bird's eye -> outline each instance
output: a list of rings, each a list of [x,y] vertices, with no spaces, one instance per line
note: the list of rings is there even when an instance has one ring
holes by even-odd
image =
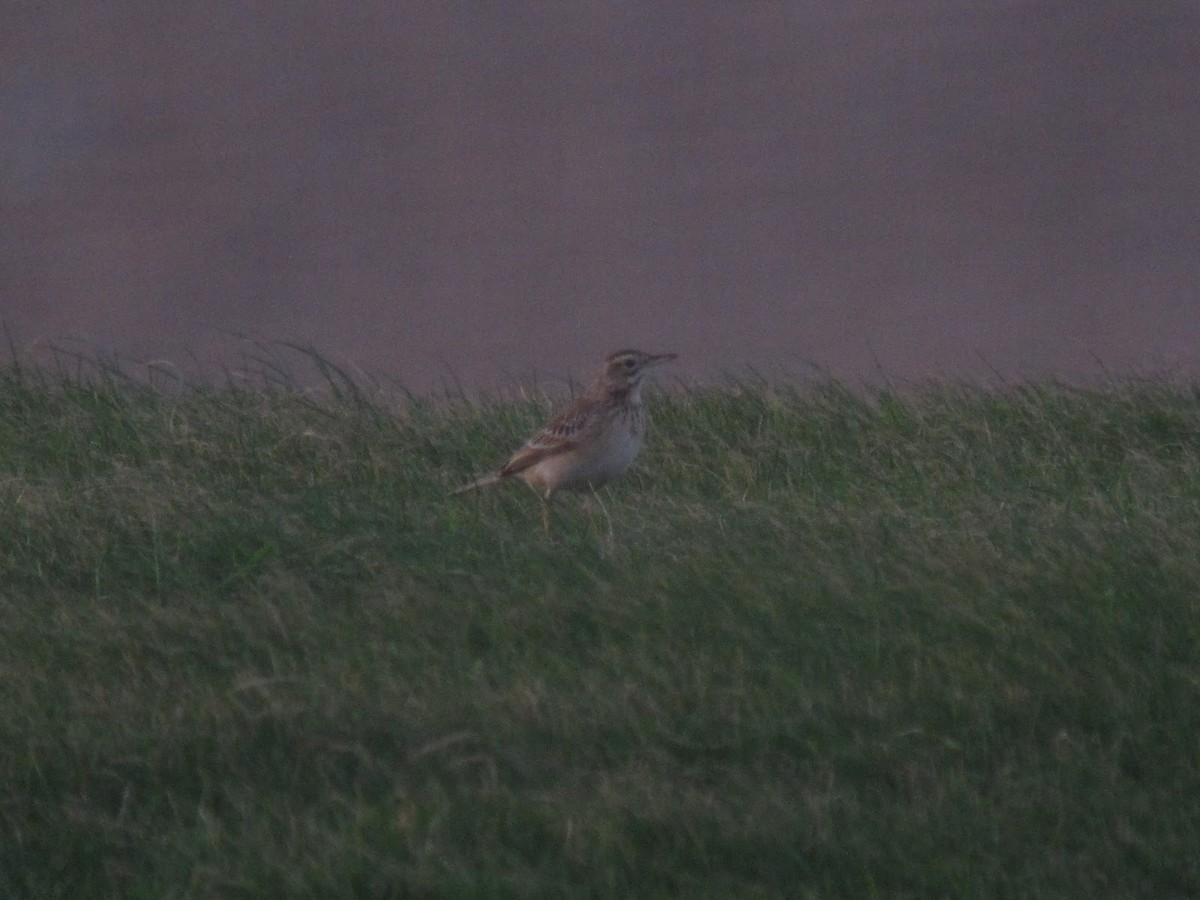
[[[628,369],[634,368],[635,362],[632,358],[626,358],[624,361],[624,366]]]

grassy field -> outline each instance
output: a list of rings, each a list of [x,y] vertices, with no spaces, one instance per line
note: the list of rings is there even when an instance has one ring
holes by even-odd
[[[65,376],[6,366],[0,376],[0,897],[51,897],[1192,897],[1200,895],[1200,395],[1188,387],[1133,379],[1086,391],[1040,382],[982,389],[953,385],[863,395],[831,383],[682,390],[651,397],[652,436],[634,471],[587,507],[570,495],[559,504],[553,538],[542,537],[538,500],[519,484],[448,500],[446,490],[502,460],[551,410],[543,399],[477,402],[377,396],[332,372],[322,392],[277,387],[147,390],[108,372]]]

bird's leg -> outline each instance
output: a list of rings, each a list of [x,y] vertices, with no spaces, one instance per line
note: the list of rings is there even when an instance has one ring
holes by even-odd
[[[551,508],[552,494],[548,492],[542,499],[542,508],[543,530],[547,538],[550,534],[551,514]]]
[[[614,537],[613,523],[606,506],[596,488],[592,487],[590,495],[586,498],[589,515],[591,512],[591,501],[598,505],[606,521],[608,537],[610,543]]]

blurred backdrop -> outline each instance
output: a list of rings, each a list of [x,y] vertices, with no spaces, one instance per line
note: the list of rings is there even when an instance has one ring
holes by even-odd
[[[483,387],[532,374],[587,376],[606,351],[628,345],[682,353],[680,374],[707,379],[724,371],[805,372],[812,364],[849,379],[1093,374],[1099,370],[1200,373],[1200,6],[1191,0],[820,2],[487,2],[181,2],[6,3],[0,29],[0,317],[19,351],[64,341],[200,369],[226,365],[243,351],[238,335],[311,344],[347,365],[424,390],[452,380]]]

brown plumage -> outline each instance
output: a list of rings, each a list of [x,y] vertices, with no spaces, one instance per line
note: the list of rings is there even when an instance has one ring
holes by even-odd
[[[624,473],[637,456],[645,436],[645,414],[640,390],[647,374],[657,366],[676,358],[676,354],[649,354],[636,350],[621,350],[606,357],[604,369],[587,391],[561,412],[543,429],[529,440],[500,468],[456,490],[456,494],[493,484],[511,478],[517,478],[537,490],[545,502],[544,522],[548,529],[549,502],[557,491],[566,489],[595,488]]]

